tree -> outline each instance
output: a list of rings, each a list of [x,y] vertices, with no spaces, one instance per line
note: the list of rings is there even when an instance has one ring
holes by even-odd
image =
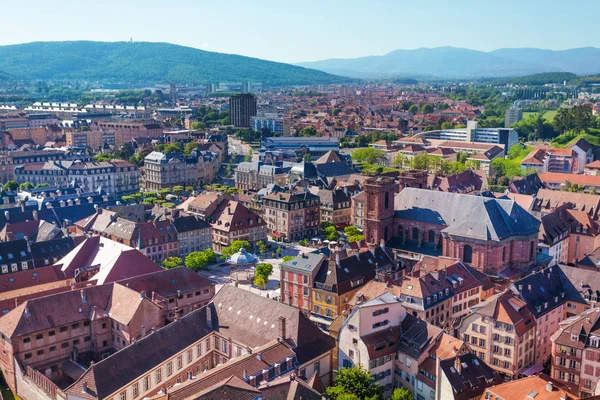
[[[203,122],[199,121],[195,121],[190,124],[190,129],[195,130],[202,130],[206,128],[206,124]]]
[[[359,149],[353,152],[351,157],[354,162],[363,162],[371,164],[384,164],[387,160],[386,154],[383,150],[375,149],[370,147],[363,149]]]
[[[359,367],[344,368],[339,371],[336,377],[334,384],[326,389],[327,394],[331,400],[336,400],[347,399],[346,395],[353,395],[357,398],[363,400],[378,400],[382,399],[382,394],[380,388],[371,375],[359,366]]]
[[[392,394],[391,399],[392,400],[413,400],[413,398],[412,394],[410,390],[406,388],[396,388]]]
[[[591,186],[589,190],[589,194],[597,194],[597,190],[595,186]]]
[[[178,196],[184,191],[184,187],[182,186],[174,186],[172,190],[174,194]]]
[[[268,250],[267,245],[262,241],[258,241],[256,244],[257,247],[261,256],[265,254]]]
[[[424,104],[422,108],[422,113],[425,114],[429,114],[433,113],[434,109],[433,105],[431,104]]]
[[[34,187],[34,185],[32,183],[28,182],[23,182],[19,187],[19,188],[21,191],[26,190],[28,190]]]
[[[403,133],[407,131],[409,126],[409,122],[407,120],[403,119],[400,119],[398,123],[398,129]]]
[[[216,262],[216,256],[215,252],[211,249],[207,249],[199,252],[195,252],[189,253],[186,257],[185,262],[186,268],[196,271],[204,269],[208,267],[208,265],[212,264]]]
[[[10,180],[6,182],[3,187],[4,191],[15,191],[19,188],[19,184],[14,180]]]
[[[403,167],[405,162],[406,162],[407,158],[405,155],[401,154],[397,154],[393,161],[393,165],[400,167]]]
[[[197,142],[191,142],[186,144],[184,150],[184,154],[185,156],[189,156],[193,150],[197,149],[201,147],[201,144]]]
[[[222,250],[221,255],[226,258],[227,258],[236,253],[239,252],[242,247],[246,249],[246,251],[250,252],[252,248],[249,242],[244,240],[235,240],[229,245],[231,246],[226,247]]]
[[[186,186],[185,189],[186,192],[190,193],[194,191],[194,190],[193,186]]]
[[[172,256],[170,257],[169,257],[163,261],[163,266],[168,269],[175,268],[181,265],[182,265],[182,260],[180,257]]]
[[[307,153],[303,156],[304,161],[307,162],[312,162],[311,154]]]
[[[298,243],[299,243],[299,245],[307,247],[310,244],[308,240],[304,238],[305,239],[301,239]]]
[[[181,143],[177,142],[175,143],[166,145],[164,149],[164,153],[181,152],[183,151],[183,147],[182,147]]]
[[[413,115],[418,113],[419,112],[419,108],[418,105],[414,104],[408,108],[408,112]]]
[[[324,230],[324,234],[325,234],[327,240],[332,241],[337,241],[339,238],[339,234],[336,229],[335,226],[329,226]]]
[[[255,270],[255,286],[261,286],[265,287],[269,279],[273,272],[273,266],[267,263],[264,263],[256,265]],[[258,277],[258,283],[256,282]]]
[[[283,262],[286,262],[291,260],[295,258],[294,256],[284,256],[282,259]]]
[[[325,221],[320,224],[320,227],[323,232],[324,231],[329,227],[335,226],[330,222],[326,221]]]
[[[316,136],[318,132],[317,131],[315,127],[311,125],[302,129],[299,134],[299,136],[306,137]]]
[[[162,190],[161,188],[159,192],[162,197],[164,197],[169,194],[171,193],[171,189],[169,188],[163,188]]]
[[[42,188],[50,186],[47,184],[49,183],[42,183],[38,184],[34,187],[37,188]]]

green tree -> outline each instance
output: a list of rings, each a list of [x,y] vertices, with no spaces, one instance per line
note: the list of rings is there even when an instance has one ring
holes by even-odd
[[[414,399],[410,390],[406,388],[396,388],[392,394],[391,398],[389,399],[394,400],[412,400]]]
[[[284,256],[282,259],[283,262],[286,262],[291,260],[295,258],[294,256]]]
[[[422,113],[425,114],[429,114],[433,113],[434,109],[433,105],[431,104],[424,104],[422,108]]]
[[[28,182],[23,182],[19,187],[19,188],[21,191],[26,190],[28,190],[34,187],[34,185],[32,183]]]
[[[172,190],[174,194],[178,196],[184,191],[184,187],[182,186],[174,186]]]
[[[405,155],[401,154],[397,154],[393,161],[393,165],[397,166],[402,168],[407,160],[407,158]]]
[[[316,136],[318,133],[315,127],[311,125],[302,129],[299,134],[299,136],[306,137]]]
[[[186,144],[184,150],[184,154],[185,156],[189,156],[193,150],[197,149],[201,147],[201,144],[197,142],[191,142]]]
[[[194,191],[194,190],[193,186],[186,186],[185,189],[186,192],[190,193]]]
[[[597,190],[595,186],[591,186],[589,190],[589,194],[597,194]]]
[[[195,252],[189,253],[186,257],[185,262],[186,268],[196,271],[206,269],[209,265],[215,263],[217,258],[215,252],[211,249],[207,249],[199,252]]]
[[[246,251],[250,252],[252,248],[249,242],[244,240],[234,240],[230,245],[230,246],[224,248],[221,253],[222,257],[223,257],[227,258],[236,253],[239,252],[242,247],[243,247],[247,250]]]
[[[162,197],[164,197],[171,193],[172,190],[169,188],[163,188],[162,190],[161,188],[159,192]]]
[[[324,230],[324,234],[325,234],[327,240],[332,241],[337,241],[339,238],[339,234],[336,229],[335,226],[329,226]]]
[[[268,250],[267,245],[261,240],[256,243],[259,253],[261,256],[265,254]]]
[[[308,245],[309,247],[309,242],[308,240],[304,238],[305,239],[301,239],[298,243],[299,243],[299,245],[307,247]]]
[[[199,121],[195,121],[190,124],[190,129],[195,130],[201,130],[206,129],[206,124],[203,122]]]
[[[273,265],[266,263],[259,264],[255,266],[255,278],[254,282],[256,286],[260,286],[265,287],[268,282],[269,278],[273,272]],[[256,281],[258,277],[258,282]]]
[[[419,112],[419,108],[418,105],[414,104],[408,108],[408,112],[413,115],[418,113]]]
[[[183,151],[183,147],[180,142],[176,142],[176,143],[166,145],[164,149],[164,153],[181,152]]]
[[[320,227],[323,232],[324,231],[329,227],[333,227],[334,226],[331,222],[325,221],[320,224]]]
[[[181,265],[182,265],[182,260],[180,257],[172,256],[170,257],[169,257],[163,261],[163,266],[168,269],[175,268]]]
[[[310,154],[308,153],[306,153],[303,158],[305,162],[312,162],[312,159]]]
[[[42,183],[38,184],[34,187],[37,188],[42,188],[50,186],[47,184],[49,183]]]
[[[363,149],[359,149],[353,152],[351,157],[354,162],[363,162],[371,164],[384,164],[387,160],[386,154],[383,150],[375,149],[370,147]]]
[[[360,235],[361,233],[359,229],[355,226],[349,225],[351,226],[347,226],[344,228],[344,232],[346,236]]]
[[[19,188],[19,184],[14,180],[10,180],[6,182],[3,187],[4,191],[15,191]]]
[[[326,389],[327,395],[333,400],[347,399],[346,395],[353,395],[362,400],[378,400],[382,399],[381,389],[369,373],[360,367],[354,367],[350,368],[344,368],[338,371],[334,384]]]

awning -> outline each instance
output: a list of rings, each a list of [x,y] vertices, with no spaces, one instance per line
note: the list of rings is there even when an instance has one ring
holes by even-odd
[[[276,232],[272,232],[270,236],[280,238],[285,236],[286,235]]]
[[[532,366],[522,368],[520,372],[519,370],[519,375],[530,376],[534,375],[544,370],[544,368],[541,364],[537,363]]]

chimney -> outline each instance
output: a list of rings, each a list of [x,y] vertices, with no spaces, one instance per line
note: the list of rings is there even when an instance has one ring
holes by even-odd
[[[455,368],[458,374],[461,374],[462,370],[462,366],[461,361],[459,357],[456,357],[455,360],[454,364],[454,368]]]
[[[8,211],[4,211],[5,218],[8,222],[10,219],[10,215]]]
[[[146,297],[146,293],[145,291],[141,291],[140,294],[140,296],[142,299]]]
[[[278,322],[279,337],[283,340],[287,339],[286,338],[286,321],[285,317],[279,317]]]
[[[385,253],[386,248],[385,244],[385,240],[383,239],[381,239],[380,242],[380,246],[384,253]]]
[[[549,392],[553,392],[553,386],[552,382],[548,381],[547,383],[546,381],[546,390]]]
[[[141,337],[143,337],[147,334],[146,333],[145,325],[141,325],[140,331]]]
[[[248,380],[248,375],[247,370],[244,369],[243,372],[243,378],[245,381]]]
[[[34,220],[39,220],[38,212],[39,211],[35,210],[33,212],[32,210],[32,215]]]
[[[211,330],[213,329],[212,318],[212,309],[209,303],[206,308],[206,319],[207,325]]]
[[[24,314],[26,316],[30,316],[30,314],[28,304],[25,305]]]
[[[80,295],[82,303],[86,304],[85,303],[87,302],[84,290],[82,288],[80,291]]]
[[[262,361],[262,355],[263,354],[259,353],[256,355],[256,358],[260,361]]]

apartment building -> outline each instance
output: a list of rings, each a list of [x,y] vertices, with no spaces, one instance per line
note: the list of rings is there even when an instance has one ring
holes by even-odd
[[[114,144],[117,148],[121,147],[124,143],[130,143],[135,138],[142,138],[157,139],[163,136],[163,128],[159,125],[154,123],[148,124],[125,122],[120,122],[98,121],[90,125],[90,134],[87,138],[100,137],[106,135],[114,137]]]
[[[566,148],[534,147],[528,155],[522,160],[521,164],[522,168],[533,169],[539,172],[575,173],[578,173],[580,169],[578,155],[574,150]]]
[[[187,157],[180,152],[175,152],[165,153],[154,151],[149,154],[144,160],[144,171],[141,184],[142,188],[146,191],[157,191],[163,188],[171,188],[174,186],[190,186],[195,187],[210,183],[214,180],[217,162],[212,153],[195,150]]]
[[[595,393],[595,389],[600,376],[600,309],[594,308],[579,315],[567,319],[561,322],[559,328],[552,336],[552,362],[551,377],[571,388],[573,392],[582,397],[586,397]]]
[[[236,240],[246,240],[253,246],[259,241],[265,242],[267,238],[267,224],[260,216],[237,201],[230,201],[226,200],[221,202],[215,210],[206,220],[212,227],[213,250],[220,252],[226,247]]]
[[[280,263],[280,284],[281,292],[280,301],[303,311],[306,315],[310,315],[313,309],[313,290],[315,277],[322,267],[328,265],[328,257],[321,252],[313,252],[309,253],[304,253],[297,257],[291,260]],[[328,304],[333,304],[332,296],[328,296],[332,299],[321,297],[322,300]]]
[[[235,184],[238,189],[257,191],[270,185],[274,184],[282,187],[286,186],[288,174],[293,164],[287,162],[283,162],[273,165],[264,164],[259,161],[252,161],[248,162],[240,162],[235,170]]]
[[[208,223],[201,219],[196,215],[180,215],[170,218],[172,224],[177,234],[179,245],[180,256],[183,257],[192,252],[201,251],[212,248],[212,227]]]
[[[366,193],[363,191],[351,197],[351,221],[352,225],[362,228],[364,227],[365,210],[364,205],[366,198]]]
[[[536,325],[534,316],[529,310],[525,302],[519,299],[509,290],[495,297],[487,300],[485,304],[465,317],[457,329],[459,335],[468,344],[478,357],[504,376],[510,379],[515,379],[522,370],[535,364]]]
[[[356,305],[343,324],[339,332],[338,340],[339,344],[338,361],[337,369],[360,366],[369,373],[383,390],[383,395],[389,398],[395,386],[394,371],[397,349],[405,319],[414,322],[416,318],[408,316],[406,310],[398,298],[389,293],[385,292],[368,301]]]
[[[278,240],[288,241],[297,240],[318,234],[320,222],[320,201],[319,197],[307,191],[303,192],[292,193],[274,192],[263,196],[263,214],[271,236]]]
[[[126,193],[139,190],[139,171],[137,167],[127,161],[119,160],[108,162],[90,162],[61,160],[63,161],[48,161],[44,163],[35,163],[20,165],[15,168],[15,179],[19,182],[29,182],[34,185],[43,184],[57,187],[66,186],[74,182],[85,192],[92,192],[101,190],[109,194],[115,194]]]
[[[351,224],[351,199],[347,189],[335,189],[334,190],[320,189],[317,194],[320,200],[321,222],[327,222],[331,223],[337,227],[343,227]]]

